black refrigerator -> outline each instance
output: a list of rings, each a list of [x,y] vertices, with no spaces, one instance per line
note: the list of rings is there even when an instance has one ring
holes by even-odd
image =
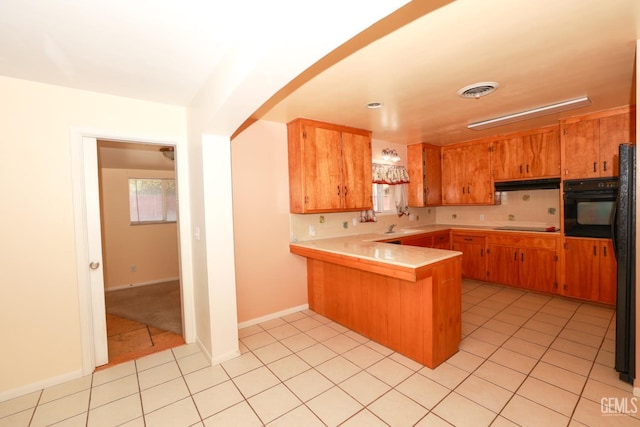
[[[635,285],[636,263],[635,245],[636,233],[635,229],[636,223],[636,206],[635,183],[636,178],[635,157],[635,146],[628,144],[620,144],[619,151],[620,177],[614,224],[614,233],[613,238],[617,260],[616,332],[615,363],[615,368],[621,380],[633,384],[635,373],[636,295]]]

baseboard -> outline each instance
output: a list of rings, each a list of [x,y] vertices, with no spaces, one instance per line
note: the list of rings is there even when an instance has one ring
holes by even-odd
[[[158,280],[149,281],[123,285],[114,287],[105,288],[105,292],[115,291],[120,290],[156,284],[179,280],[179,277],[172,277],[170,278],[166,278]]]
[[[304,310],[309,308],[309,304],[305,304],[267,315],[254,319],[249,320],[238,324],[238,329],[242,329],[251,326],[271,320],[277,318],[290,314]]]
[[[82,369],[71,372],[34,383],[23,386],[13,389],[0,392],[0,402],[2,402],[15,398],[23,396],[30,393],[38,391],[64,383],[68,381],[74,380],[82,377]]]
[[[201,351],[210,362],[212,366],[222,363],[226,361],[240,356],[241,354],[240,349],[236,350],[220,355],[219,355],[214,358],[206,349],[202,342],[198,339],[196,339],[196,342]]]

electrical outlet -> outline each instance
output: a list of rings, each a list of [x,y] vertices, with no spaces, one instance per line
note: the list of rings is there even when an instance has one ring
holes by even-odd
[[[309,235],[311,236],[315,236],[315,227],[312,225],[310,225],[309,228]]]
[[[130,265],[130,272],[134,273],[138,270],[137,269],[136,265]]]
[[[485,220],[485,216],[484,214],[480,214],[480,221],[484,221]]]
[[[348,229],[348,221],[344,221],[343,223],[343,227],[344,229]]]
[[[358,224],[358,218],[352,218],[352,224],[353,226],[357,226]]]

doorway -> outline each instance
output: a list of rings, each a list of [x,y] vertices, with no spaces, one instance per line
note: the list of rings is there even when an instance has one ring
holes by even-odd
[[[98,160],[98,140],[115,141],[153,146],[158,149],[164,146],[175,146],[175,158],[176,190],[179,195],[178,202],[181,217],[177,225],[180,274],[179,272],[183,332],[182,336],[187,344],[195,341],[195,317],[194,313],[192,264],[190,228],[190,209],[187,159],[178,155],[179,147],[185,142],[167,140],[137,135],[132,136],[116,132],[98,131],[93,129],[73,128],[71,134],[72,174],[77,272],[82,350],[82,375],[90,375],[95,368],[108,363],[106,312],[105,308],[104,271],[102,248],[102,227],[100,215],[100,190]]]
[[[98,153],[99,188],[102,258],[104,284],[108,356],[109,362],[107,366],[130,360],[183,344],[179,267],[178,212],[176,193],[175,147],[97,139]]]

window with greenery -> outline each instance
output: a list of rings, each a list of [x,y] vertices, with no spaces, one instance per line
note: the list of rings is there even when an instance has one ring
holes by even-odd
[[[129,183],[130,219],[132,224],[160,223],[165,222],[175,222],[177,218],[175,180],[173,179],[164,179],[130,178]]]

